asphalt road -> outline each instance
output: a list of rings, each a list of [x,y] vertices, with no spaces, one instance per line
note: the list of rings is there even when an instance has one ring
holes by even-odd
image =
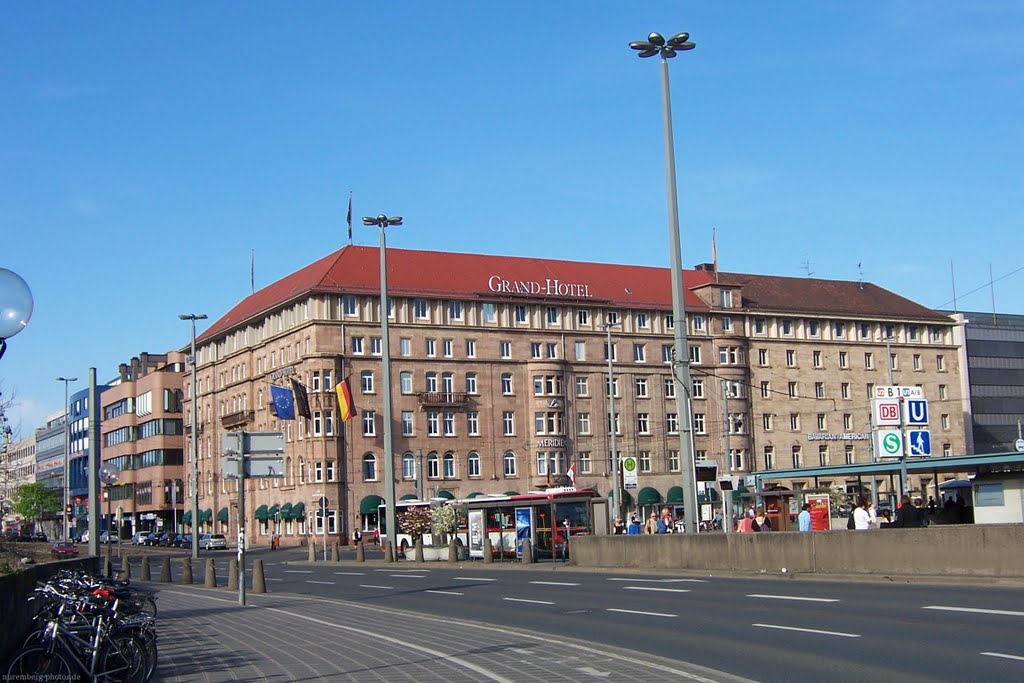
[[[306,550],[251,553],[263,559],[270,592],[327,597],[385,609],[407,610],[438,617],[483,622],[617,647],[694,664],[761,681],[829,680],[844,681],[1024,681],[1024,587],[983,585],[930,585],[921,583],[820,581],[779,577],[750,578],[581,571],[559,563],[533,566],[430,563],[305,563]],[[227,553],[215,554],[221,584],[225,583]],[[196,570],[196,581],[201,581],[202,567]]]

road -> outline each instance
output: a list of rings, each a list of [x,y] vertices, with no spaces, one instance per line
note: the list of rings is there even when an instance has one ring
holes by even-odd
[[[984,681],[1024,680],[1024,589],[1015,586],[961,585],[795,579],[779,577],[752,578],[580,571],[566,565],[503,566],[395,563],[353,562],[305,564],[305,551],[258,552],[264,560],[269,591],[330,598],[390,610],[406,610],[439,617],[488,623],[602,644],[690,663],[761,681],[827,680]],[[218,562],[218,575],[224,584],[227,553]]]

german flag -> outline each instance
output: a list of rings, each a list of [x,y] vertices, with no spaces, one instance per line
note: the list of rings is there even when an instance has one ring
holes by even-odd
[[[336,391],[340,420],[344,422],[355,416],[356,412],[351,395],[348,379],[346,378],[336,385]]]

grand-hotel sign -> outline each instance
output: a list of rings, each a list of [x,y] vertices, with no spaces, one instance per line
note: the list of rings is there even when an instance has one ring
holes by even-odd
[[[492,275],[488,280],[488,289],[493,292],[501,294],[511,294],[541,296],[550,296],[588,298],[592,297],[588,284],[564,282],[556,278],[548,278],[542,281],[530,280],[510,280],[498,275]]]

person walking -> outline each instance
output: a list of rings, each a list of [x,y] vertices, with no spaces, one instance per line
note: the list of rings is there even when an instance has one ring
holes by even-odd
[[[867,530],[877,527],[877,520],[874,514],[874,509],[871,504],[871,500],[870,496],[862,496],[857,507],[853,510],[854,520],[854,529],[859,530]]]
[[[798,528],[800,532],[808,532],[812,530],[812,523],[810,511],[810,504],[805,502],[802,506],[801,511],[798,516]]]
[[[763,506],[758,506],[755,511],[755,514],[751,523],[751,531],[757,532],[764,531],[771,531],[772,529],[771,522],[767,517]]]
[[[627,535],[640,535],[641,531],[641,526],[635,514],[630,517],[630,522],[627,528]]]

